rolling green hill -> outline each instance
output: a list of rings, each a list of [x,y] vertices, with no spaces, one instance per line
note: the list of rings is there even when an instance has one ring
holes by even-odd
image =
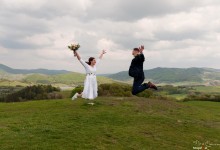
[[[212,83],[216,82],[216,84],[220,84],[220,70],[205,68],[189,68],[185,69],[177,68],[156,68],[154,69],[146,70],[144,71],[146,79],[151,80],[157,83],[167,83],[169,84],[181,82],[196,83],[204,84],[208,83]],[[126,81],[126,82],[131,80],[133,78],[129,77],[129,76],[127,71],[123,71],[115,74],[108,75],[106,76],[115,80]]]
[[[200,85],[215,85],[220,86],[220,70],[208,68],[154,68],[156,69],[144,70],[146,79],[161,85],[165,84],[184,85],[189,85],[193,84]],[[29,70],[13,69],[8,67],[4,65],[0,65],[0,81],[5,80],[12,81],[21,82],[21,84],[47,84],[66,85],[73,85],[82,84],[84,81],[85,75],[83,74],[65,71],[62,73],[64,71],[54,70],[48,70],[44,69],[44,71],[40,70]],[[98,76],[99,83],[104,83],[123,82],[130,83],[132,82],[132,78],[128,76],[128,71],[123,71],[115,74],[103,75]],[[26,74],[31,71],[32,73]],[[35,74],[34,72],[39,72]]]
[[[84,74],[76,73],[70,73],[54,75],[36,74],[19,75],[9,74],[8,73],[3,75],[0,74],[0,86],[14,86],[19,85],[24,86],[36,84],[51,84],[55,86],[63,87],[68,86],[75,86],[84,84],[85,76]],[[99,84],[108,83],[112,83],[117,82],[109,78],[99,76],[101,77],[97,77],[98,82]]]
[[[57,86],[63,87],[68,86],[73,86],[82,85],[84,81],[85,77],[85,74],[78,73],[66,71],[52,70],[43,69],[31,70],[13,69],[4,65],[0,65],[0,86],[14,86],[19,85],[24,86],[32,84],[51,84]],[[106,77],[99,76],[98,78],[98,82],[99,84],[106,83],[111,83],[116,82],[111,79]]]
[[[29,69],[31,70],[23,69],[14,69],[2,64],[0,64],[0,70],[4,71],[11,74],[32,74],[36,73],[41,74],[45,74],[49,75],[60,74],[69,73],[69,71],[63,70],[56,70],[40,69]]]
[[[76,73],[68,73],[66,74],[53,75],[35,74],[29,75],[25,78],[22,80],[25,82],[39,84],[64,84],[68,85],[79,84],[83,84],[84,80],[85,80],[85,76],[84,74]],[[113,80],[106,77],[98,77],[98,82],[101,83],[111,83],[115,82]]]

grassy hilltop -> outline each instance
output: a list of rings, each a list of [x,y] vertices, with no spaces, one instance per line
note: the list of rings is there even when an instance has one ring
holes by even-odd
[[[95,100],[95,105],[89,105],[87,101],[80,99],[76,101],[72,101],[68,99],[61,100],[39,101],[34,101],[22,103],[0,103],[0,148],[6,150],[14,149],[12,150],[30,149],[35,150],[39,149],[44,150],[52,150],[97,149],[123,149],[127,150],[131,149],[144,150],[189,150],[198,145],[192,142],[197,140],[201,142],[209,141],[216,144],[220,144],[220,107],[219,103],[213,102],[178,102],[166,100],[155,100],[135,97],[127,98],[114,98],[100,97]],[[219,150],[220,146],[211,146],[210,150]]]

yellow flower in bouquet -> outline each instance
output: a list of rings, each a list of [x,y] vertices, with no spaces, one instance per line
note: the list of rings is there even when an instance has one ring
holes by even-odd
[[[68,46],[69,49],[73,51],[75,51],[79,49],[80,47],[80,45],[78,44],[72,44]]]

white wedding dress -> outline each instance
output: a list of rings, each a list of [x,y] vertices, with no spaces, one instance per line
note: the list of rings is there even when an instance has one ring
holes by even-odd
[[[88,99],[91,100],[95,99],[98,95],[98,89],[96,75],[97,67],[98,63],[99,65],[100,59],[97,59],[96,61],[96,65],[92,67],[93,66],[88,65],[83,59],[80,59],[81,64],[83,65],[86,71],[86,78],[84,82],[84,88],[82,94],[82,98]]]

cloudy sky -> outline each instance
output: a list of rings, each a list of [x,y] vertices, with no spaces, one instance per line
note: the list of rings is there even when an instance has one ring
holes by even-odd
[[[109,1],[99,0],[6,0],[0,0],[0,63],[7,65],[14,68],[21,68],[30,69],[41,68],[54,69],[58,70],[63,69],[78,72],[85,72],[81,65],[67,48],[67,45],[74,42],[80,43],[81,47],[79,51],[83,59],[87,60],[91,56],[98,56],[102,49],[108,50],[99,67],[99,73],[112,73],[127,70],[130,64],[132,58],[131,49],[142,44],[145,45],[145,51],[146,61],[144,67],[146,69],[158,67],[176,67],[180,68],[195,67],[203,67],[220,68],[220,0],[125,0],[113,0]]]

